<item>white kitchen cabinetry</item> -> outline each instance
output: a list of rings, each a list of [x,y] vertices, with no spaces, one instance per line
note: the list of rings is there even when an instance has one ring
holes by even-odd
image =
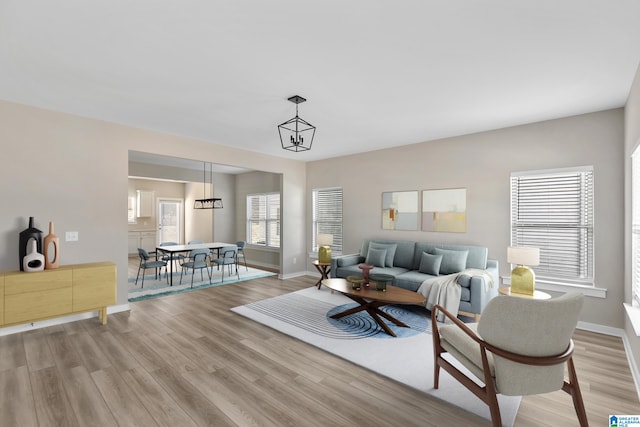
[[[139,247],[140,239],[140,233],[138,232],[129,232],[128,235],[128,253],[131,255],[137,255],[137,248]]]
[[[153,216],[154,202],[154,195],[153,191],[137,190],[137,217],[149,217]]]
[[[155,251],[156,245],[156,232],[141,232],[140,235],[140,247],[148,251]]]
[[[128,253],[131,255],[137,255],[137,249],[142,248],[149,252],[155,251],[156,245],[157,233],[154,231],[128,231]]]

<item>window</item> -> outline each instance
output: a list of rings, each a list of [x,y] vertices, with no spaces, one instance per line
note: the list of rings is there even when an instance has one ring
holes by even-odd
[[[318,234],[329,234],[333,235],[332,253],[342,253],[343,236],[342,233],[342,218],[343,193],[342,188],[329,188],[327,189],[319,189],[313,190],[312,200],[313,206],[313,221],[312,250],[317,252],[318,248],[316,239]]]
[[[632,255],[632,287],[633,303],[640,306],[640,151],[637,147],[632,156],[631,162],[632,171]]]
[[[247,196],[247,243],[269,247],[280,248],[280,193],[269,193],[267,194],[255,194]]]
[[[537,281],[545,282],[594,286],[594,252],[593,235],[594,213],[594,188],[593,167],[585,167],[539,171],[511,173],[511,245],[516,246],[530,246],[540,248],[540,266],[533,266]]]

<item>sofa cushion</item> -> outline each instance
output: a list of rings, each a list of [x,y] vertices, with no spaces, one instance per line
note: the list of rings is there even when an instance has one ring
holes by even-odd
[[[434,255],[424,252],[423,251],[419,270],[422,274],[423,273],[436,276],[439,275],[441,264],[443,259],[443,255]]]
[[[439,248],[447,250],[468,250],[468,254],[466,266],[465,268],[473,268],[483,270],[487,268],[488,256],[488,248],[479,246],[469,245],[450,244],[421,242],[416,242],[415,249],[414,260],[411,269],[418,270],[420,265],[422,252],[426,252],[434,254],[434,249]]]
[[[396,240],[370,240],[364,239],[361,247],[360,254],[363,258],[366,257],[370,243],[375,242],[385,244],[396,244],[397,246],[393,262],[393,266],[409,269],[417,269],[418,267],[413,268],[414,252],[416,244],[416,241]]]
[[[438,276],[422,273],[417,270],[410,270],[398,275],[397,275],[392,284],[399,287],[410,290],[415,292],[419,288],[423,281],[429,279],[433,278]]]
[[[397,247],[397,244],[386,243],[374,242],[369,243],[369,249],[382,249],[386,250],[385,265],[387,267],[394,267],[394,259]]]
[[[346,255],[338,257],[337,258],[337,266],[343,267],[342,266],[356,265],[360,262],[364,261],[364,258],[360,257],[359,254],[353,254],[349,255]]]
[[[466,267],[468,252],[467,250],[460,251],[452,250],[448,250],[439,248],[435,248],[433,252],[436,255],[442,255],[443,257],[442,262],[440,268],[440,274],[451,274],[463,271]]]
[[[376,267],[385,267],[386,253],[387,253],[386,249],[379,249],[369,248],[365,261],[365,263],[373,265]]]

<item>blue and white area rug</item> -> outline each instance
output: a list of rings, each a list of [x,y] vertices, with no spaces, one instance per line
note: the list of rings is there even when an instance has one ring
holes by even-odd
[[[195,272],[193,286],[191,286],[191,272],[183,274],[182,281],[180,285],[180,272],[173,272],[173,286],[169,286],[164,273],[156,279],[154,274],[146,274],[144,282],[144,289],[142,286],[142,277],[139,278],[136,286],[136,278],[134,277],[128,279],[129,288],[128,295],[130,302],[138,301],[151,298],[219,286],[275,275],[275,273],[250,267],[246,268],[242,265],[239,269],[239,276],[235,272],[231,275],[225,274],[223,283],[221,270],[212,269],[212,274],[211,283],[209,283],[209,278],[206,271],[203,271],[203,279],[201,279],[200,272]]]
[[[320,290],[314,287],[233,308],[234,312],[315,346],[378,373],[490,420],[489,407],[445,372],[441,370],[439,390],[433,389],[433,351],[429,312],[420,307],[404,306],[389,306],[382,308],[409,325],[410,329],[388,324],[399,337],[394,338],[384,332],[367,313],[362,312],[339,319],[330,319],[330,315],[354,306],[353,301],[338,293],[332,293],[324,287]],[[499,395],[498,399],[504,426],[513,426],[521,398]],[[456,365],[466,372],[465,368],[453,361]]]

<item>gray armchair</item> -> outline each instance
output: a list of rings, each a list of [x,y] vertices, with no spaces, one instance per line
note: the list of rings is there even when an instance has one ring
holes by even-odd
[[[496,394],[516,396],[546,393],[561,389],[571,395],[580,425],[589,426],[572,357],[574,346],[571,337],[575,329],[583,301],[582,293],[569,293],[560,297],[548,300],[535,300],[526,298],[505,296],[492,299],[485,308],[478,323],[465,324],[437,304],[432,311],[432,321],[434,349],[434,388],[438,388],[440,367],[444,369],[489,406],[494,426],[502,426],[501,417]],[[480,386],[450,362],[449,356],[457,360],[477,377],[485,386]],[[454,323],[443,326],[435,321],[438,310]],[[564,378],[565,361],[568,369],[568,382]]]

